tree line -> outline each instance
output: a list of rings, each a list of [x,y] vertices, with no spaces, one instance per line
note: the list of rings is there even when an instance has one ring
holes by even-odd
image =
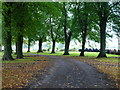
[[[86,40],[92,40],[100,43],[100,52],[98,56],[97,55],[98,58],[103,57],[107,57],[106,54],[105,50],[106,44],[106,37],[111,37],[113,36],[108,33],[111,30],[107,31],[106,32],[106,28],[113,28],[111,29],[117,33],[115,34],[119,36],[119,34],[118,33],[120,29],[120,2],[91,2],[93,3],[87,2],[3,2],[2,5],[2,16],[3,14],[2,21],[2,33],[4,49],[4,54],[2,60],[14,60],[12,56],[12,44],[16,44],[16,58],[23,58],[23,51],[22,51],[24,39],[28,39],[28,52],[30,52],[30,47],[32,43],[32,42],[39,41],[39,47],[38,52],[42,52],[42,43],[46,41],[52,41],[52,49],[51,53],[55,53],[55,46],[56,42],[61,42],[65,44],[64,53],[63,55],[69,55],[69,49],[70,41],[73,39],[77,40],[82,43],[82,49],[80,55],[80,56],[84,56],[84,52]]]

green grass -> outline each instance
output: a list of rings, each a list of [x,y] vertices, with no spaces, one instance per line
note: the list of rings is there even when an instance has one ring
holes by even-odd
[[[23,59],[16,59],[16,55],[13,54],[13,58],[17,60],[11,61],[2,61],[2,63],[18,63],[27,62],[35,60],[33,56],[33,58],[31,57],[25,57]],[[105,61],[112,62],[118,62],[118,59],[116,58],[99,58],[101,59],[96,59],[100,61],[104,61],[107,62]],[[96,56],[100,53],[98,52],[85,52],[85,57],[86,55],[89,59],[89,57],[94,57],[92,58],[98,57]],[[43,55],[53,55],[62,56],[64,52],[57,52],[53,54],[50,54],[50,52],[44,52],[42,53],[38,53],[38,54]],[[80,52],[70,52],[70,55],[65,55],[68,56],[79,56]],[[107,57],[118,57],[119,56],[120,58],[120,55],[107,54]],[[0,52],[0,58],[2,58],[3,52]],[[30,52],[30,54],[37,54],[36,52]],[[29,54],[24,52],[24,55],[26,56],[26,54]]]
[[[106,54],[108,58],[97,58],[96,60],[104,62],[118,62],[118,58],[109,58],[112,57],[120,57],[120,55],[108,54]],[[99,52],[85,52],[85,56],[88,58],[93,58],[94,59],[98,56]],[[42,53],[38,53],[38,54],[43,55],[53,55],[62,56],[64,52],[57,52],[53,54],[50,54],[50,52],[44,52]],[[68,56],[79,56],[80,52],[70,52],[70,55],[65,55]],[[32,54],[37,54],[36,52],[29,52]]]
[[[0,52],[0,60],[2,58],[3,54],[3,52]]]
[[[85,52],[85,56],[92,57],[97,57],[99,53],[100,52]],[[42,53],[38,53],[38,54],[45,55],[59,55],[59,56],[63,55],[64,52],[57,52],[52,54],[49,52],[44,52]],[[80,52],[70,52],[69,54],[71,55],[65,55],[68,56],[79,56],[80,54]],[[120,55],[107,54],[107,57],[118,57],[119,56],[120,58]],[[32,54],[37,54],[36,52],[29,52]]]
[[[12,55],[15,60],[11,61],[1,61],[0,63],[20,63],[29,62],[35,60],[34,58],[30,57],[25,57],[22,59],[16,59],[16,54],[15,56],[13,52],[13,55]],[[3,54],[3,52],[0,52],[0,60],[2,58]],[[27,56],[26,54],[25,56]]]

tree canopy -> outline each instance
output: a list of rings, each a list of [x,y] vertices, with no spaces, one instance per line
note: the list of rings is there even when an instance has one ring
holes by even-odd
[[[106,30],[106,28],[112,28],[115,33],[119,36],[118,32],[120,31],[120,2],[92,2],[94,3],[86,2],[3,2],[2,5],[3,10],[2,13],[3,17],[1,21],[3,22],[2,24],[3,28],[1,33],[3,34],[3,38],[4,52],[3,60],[13,60],[12,53],[12,49],[11,47],[13,43],[16,45],[16,50],[17,58],[23,58],[23,52],[22,48],[25,39],[29,41],[27,43],[29,48],[28,51],[30,51],[30,46],[32,42],[39,41],[39,47],[38,52],[42,52],[42,43],[48,41],[52,41],[52,49],[51,53],[55,53],[55,43],[58,42],[64,42],[65,46],[64,51],[64,55],[69,55],[69,51],[70,41],[74,39],[77,40],[82,43],[82,50],[80,56],[84,56],[84,52],[86,40],[91,40],[100,43],[100,53],[97,57],[106,57],[105,51],[106,45],[106,37],[113,37]],[[2,42],[1,39],[0,42]]]

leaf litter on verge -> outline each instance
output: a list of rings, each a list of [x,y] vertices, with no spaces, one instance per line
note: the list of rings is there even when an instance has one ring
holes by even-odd
[[[33,60],[29,62],[27,62],[27,61],[23,63],[24,62],[14,63],[3,63],[2,68],[3,66],[2,71],[2,88],[21,88],[27,85],[28,85],[31,80],[35,79],[34,76],[34,75],[38,73],[38,71],[43,71],[46,69],[44,68],[49,68],[50,64],[51,65],[49,60],[47,59],[49,58],[37,56],[34,57],[32,56],[27,59],[31,59]],[[40,72],[42,76],[42,74],[45,72]],[[33,61],[34,60],[40,60],[38,61]]]
[[[120,75],[118,71],[119,71],[119,63],[117,62],[113,62],[111,61],[110,63],[110,60],[113,60],[111,59],[108,61],[104,59],[107,59],[105,58],[100,59],[100,60],[95,58],[89,57],[79,57],[75,56],[77,57],[71,56],[63,56],[69,58],[73,58],[77,60],[79,60],[88,64],[92,66],[97,68],[99,71],[104,73],[107,74],[108,78],[114,80],[116,83],[116,87],[120,87],[120,82],[117,81],[120,81]]]

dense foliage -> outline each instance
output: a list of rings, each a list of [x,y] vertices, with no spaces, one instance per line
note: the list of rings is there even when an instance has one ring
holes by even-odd
[[[77,40],[82,43],[82,51],[80,55],[80,56],[84,56],[84,52],[86,40],[92,40],[100,43],[100,53],[97,57],[106,57],[105,49],[106,43],[106,36],[112,36],[108,34],[106,30],[106,27],[110,27],[109,24],[113,24],[111,26],[118,36],[119,35],[118,33],[120,29],[120,18],[119,20],[120,14],[120,2],[113,2],[115,3],[109,2],[98,2],[94,3],[82,2],[15,2],[4,2],[3,4],[2,2],[3,11],[2,13],[3,17],[2,22],[3,20],[3,37],[4,53],[3,60],[13,60],[12,55],[12,47],[11,49],[12,44],[16,44],[16,50],[17,58],[23,58],[23,54],[22,47],[23,43],[27,40],[28,48],[28,52],[30,52],[30,45],[36,41],[39,41],[39,47],[38,52],[42,52],[42,43],[46,41],[52,41],[52,52],[50,53],[55,53],[55,43],[57,42],[61,42],[65,44],[64,55],[69,55],[69,49],[70,41],[73,39]]]

